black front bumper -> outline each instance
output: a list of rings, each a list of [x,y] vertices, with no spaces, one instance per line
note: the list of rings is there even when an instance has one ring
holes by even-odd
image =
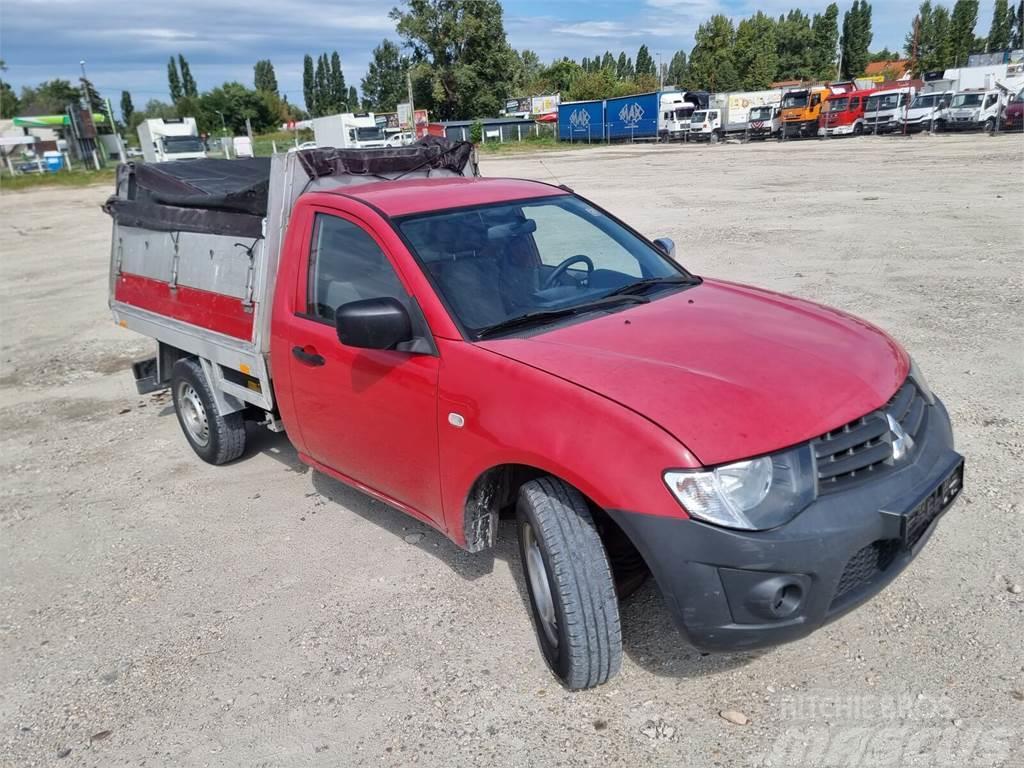
[[[822,495],[791,522],[766,532],[733,531],[701,522],[613,510],[609,512],[645,558],[682,633],[699,649],[710,651],[737,651],[775,645],[799,639],[865,602],[892,581],[918,553],[931,536],[937,522],[960,493],[963,459],[954,450],[949,418],[941,402],[928,409],[927,426],[906,464],[849,489]]]

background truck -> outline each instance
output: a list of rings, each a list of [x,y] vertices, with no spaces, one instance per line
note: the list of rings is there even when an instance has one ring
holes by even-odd
[[[877,90],[868,97],[864,110],[864,119],[865,131],[874,134],[892,133],[897,130],[901,130],[908,110],[917,93],[917,88],[913,85],[908,85]]]
[[[780,109],[779,104],[772,105],[752,107],[749,114],[748,140],[761,140],[778,137],[781,129]]]
[[[690,139],[717,142],[730,135],[745,136],[749,128],[750,112],[752,108],[775,105],[780,103],[782,96],[781,89],[759,91],[711,94],[707,110],[702,110],[700,116],[695,112],[691,120]]]
[[[961,90],[954,94],[950,102],[947,121],[943,129],[955,131],[983,130],[988,133],[993,132],[1002,118],[1002,113],[1007,103],[1007,94],[1005,89],[996,88]]]
[[[191,117],[169,119],[146,119],[140,123],[137,130],[144,159],[149,163],[163,162],[172,160],[199,159],[207,157],[205,147],[199,135],[195,118]]]
[[[709,94],[705,92],[670,91],[660,93],[658,132],[659,140],[668,141],[686,140],[689,131],[692,114],[696,109],[707,108],[708,104]]]
[[[782,133],[785,138],[791,138],[816,136],[818,132],[819,120],[824,105],[832,96],[856,90],[856,86],[851,82],[839,82],[828,85],[819,85],[787,90],[782,96],[781,107]]]
[[[917,94],[903,114],[897,116],[898,124],[897,130],[904,130],[908,133],[917,133],[923,131],[934,132],[944,130],[949,118],[949,105],[955,92],[944,90],[936,90]]]
[[[874,93],[874,89],[851,91],[847,93],[834,95],[826,102],[819,119],[819,136],[849,135],[861,135],[864,131],[864,112],[866,103],[869,96]]]
[[[385,147],[387,140],[384,129],[377,121],[373,113],[343,113],[316,118],[311,121],[317,146],[345,149],[368,149]]]

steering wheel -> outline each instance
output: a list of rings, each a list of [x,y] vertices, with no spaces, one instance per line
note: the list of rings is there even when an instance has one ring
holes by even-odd
[[[543,290],[550,288],[563,276],[570,266],[576,263],[585,263],[587,267],[587,279],[588,283],[595,269],[593,261],[588,256],[581,254],[577,254],[562,261],[549,275],[544,282],[541,288]]]

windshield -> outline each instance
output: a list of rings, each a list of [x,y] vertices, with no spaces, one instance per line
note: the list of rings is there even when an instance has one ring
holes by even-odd
[[[806,107],[808,101],[808,91],[796,91],[785,94],[782,100],[782,108]]]
[[[707,118],[707,111],[697,111],[692,114],[691,119],[691,123],[700,123],[704,122]]]
[[[203,152],[204,148],[202,142],[198,137],[190,136],[164,136],[163,141],[164,149],[168,154],[185,153]]]
[[[911,104],[911,109],[926,108],[931,108],[937,105],[939,101],[939,94],[929,94],[916,97]]]
[[[688,278],[688,274],[620,223],[573,195],[559,195],[499,205],[483,206],[411,216],[400,220],[399,228],[450,310],[471,337],[479,337],[485,329],[536,312],[546,313],[586,305],[638,281],[653,278]]]
[[[865,108],[866,112],[880,111],[894,109],[905,103],[908,95],[895,93],[893,94],[873,95],[868,98]]]
[[[982,104],[983,94],[956,94],[953,98],[951,106],[954,107],[977,107]]]
[[[378,127],[360,127],[355,129],[356,131],[356,136],[358,141],[375,141],[384,139],[384,133],[382,128]]]
[[[749,120],[770,120],[772,116],[772,107],[768,106],[752,108],[749,115]]]
[[[849,103],[849,98],[845,97],[830,99],[828,103],[828,112],[838,112],[845,111]]]

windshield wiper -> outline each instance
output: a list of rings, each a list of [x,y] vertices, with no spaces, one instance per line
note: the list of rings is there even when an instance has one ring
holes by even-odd
[[[572,316],[609,306],[624,303],[648,303],[649,299],[640,296],[626,295],[607,295],[582,304],[555,309],[539,310],[508,319],[481,329],[476,334],[477,339],[481,339],[512,330],[545,322],[550,320]]]
[[[618,297],[642,293],[648,288],[652,286],[667,285],[679,285],[698,284],[699,278],[680,275],[658,277],[646,278],[620,287],[607,294],[606,297]]]

